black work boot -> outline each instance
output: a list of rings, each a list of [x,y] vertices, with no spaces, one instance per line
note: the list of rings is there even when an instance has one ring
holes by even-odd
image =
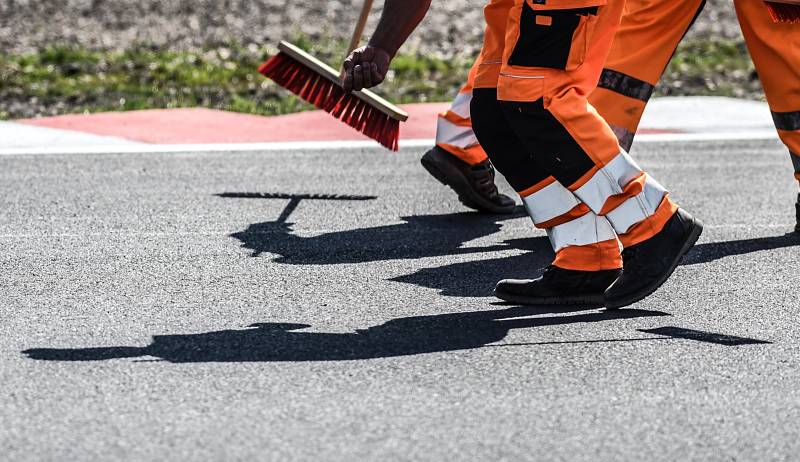
[[[647,240],[623,250],[623,268],[621,276],[605,291],[605,304],[607,308],[614,309],[630,305],[643,299],[657,290],[672,274],[682,258],[692,247],[702,233],[703,225],[684,210],[680,208],[670,219],[659,233]]]
[[[453,189],[457,194],[460,200],[465,206],[479,211],[498,214],[512,214],[516,206],[515,201],[509,197],[498,192],[495,182],[495,172],[491,163],[487,160],[477,165],[471,166],[436,145],[422,157],[421,162],[424,168],[439,181]]]
[[[497,297],[508,302],[526,305],[565,305],[588,304],[602,305],[604,301],[603,292],[620,276],[620,270],[590,271],[580,271],[563,269],[552,265],[547,267],[541,277],[535,280],[503,280],[498,283],[494,292]]]

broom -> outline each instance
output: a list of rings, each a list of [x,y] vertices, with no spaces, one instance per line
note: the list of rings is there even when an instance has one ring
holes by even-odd
[[[370,91],[364,90],[346,93],[343,88],[340,74],[334,69],[297,47],[282,40],[278,46],[279,53],[260,66],[259,72],[318,108],[325,111],[391,150],[398,151],[400,122],[408,119],[407,113]],[[365,0],[358,22],[347,51],[348,56],[359,44],[374,0]]]
[[[765,2],[768,10],[774,22],[779,23],[800,23],[800,0],[771,0]]]

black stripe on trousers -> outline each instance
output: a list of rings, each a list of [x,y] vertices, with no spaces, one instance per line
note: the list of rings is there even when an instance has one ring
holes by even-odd
[[[644,102],[648,102],[655,89],[653,85],[620,72],[609,69],[604,69],[599,80],[598,87],[606,89],[620,94],[624,96],[639,100]]]
[[[791,152],[790,153],[790,154],[794,168],[796,173],[800,173],[800,156],[797,155]]]
[[[772,116],[777,129],[785,131],[793,131],[800,130],[800,111],[788,112],[776,112],[772,111]]]

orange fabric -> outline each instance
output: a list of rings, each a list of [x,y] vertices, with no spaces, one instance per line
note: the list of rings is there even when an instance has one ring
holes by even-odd
[[[605,64],[605,68],[620,72],[652,85],[656,85],[679,43],[702,5],[703,0],[627,0],[623,17]],[[646,105],[644,101],[628,97],[605,89],[599,88],[590,95],[589,101],[608,122],[612,126],[621,127],[631,132],[636,132]]]
[[[477,70],[474,84],[474,88],[496,88],[501,66],[505,44],[505,31],[509,17],[509,12],[517,0],[490,0],[489,4],[483,9],[486,22],[486,26],[482,51],[476,64]]]
[[[618,240],[610,240],[591,245],[583,246],[573,246],[565,247],[557,253],[553,265],[563,269],[582,271],[596,271],[620,269],[623,265]]]
[[[529,188],[519,192],[518,193],[522,198],[526,198],[552,184],[556,182],[556,179],[551,176],[534,185]]]
[[[599,214],[602,216],[606,215],[621,205],[629,199],[638,195],[643,191],[647,178],[646,173],[642,172],[642,173],[626,185],[622,193],[612,196],[607,200]]]
[[[453,145],[442,143],[437,143],[438,146],[468,164],[473,166],[481,163],[487,160],[488,158],[484,150],[479,144],[465,148],[461,148]]]
[[[622,234],[618,236],[620,241],[626,248],[642,242],[658,234],[669,220],[678,210],[678,206],[666,195],[658,208],[654,214],[648,218],[634,225],[626,234]]]
[[[569,190],[574,191],[578,189],[584,185],[592,179],[597,173],[600,169],[600,167],[595,166],[588,171],[580,178],[574,183],[568,187]]]
[[[478,144],[464,148],[445,143],[437,143],[437,146],[470,165],[476,165],[485,161],[489,158],[482,147]],[[444,119],[455,125],[472,131],[472,123],[470,118],[464,118],[451,110],[449,110],[439,116]],[[467,81],[460,91],[462,94],[466,93],[471,94],[478,69],[480,63],[476,62],[473,66],[468,75]]]
[[[592,211],[586,204],[581,203],[565,214],[542,223],[534,224],[536,228],[543,229],[549,229],[571,221],[578,218],[582,217]]]
[[[762,84],[771,110],[775,112],[800,112],[800,28],[797,24],[775,23],[771,18],[767,9],[761,0],[735,0],[734,2],[744,37]],[[800,130],[790,131],[778,130],[778,134],[785,145],[794,153],[800,153]],[[794,175],[800,181],[800,176]]]
[[[444,119],[450,122],[455,125],[462,127],[466,127],[471,128],[472,126],[471,119],[462,117],[451,110],[449,110],[440,114],[439,117]]]
[[[503,54],[503,63],[497,85],[499,100],[533,102],[543,98],[544,105],[597,164],[601,166],[621,152],[616,136],[608,125],[587,101],[588,95],[595,89],[623,11],[624,0],[610,0],[606,6],[600,6],[598,14],[581,16],[579,25],[574,34],[566,70],[509,65],[508,62],[520,37],[520,20],[525,2],[533,9],[553,9],[568,8],[561,3],[569,3],[569,8],[588,7],[606,3],[598,0],[565,0],[561,2],[549,2],[545,8],[528,0],[514,0],[514,4],[508,12],[508,20],[505,26],[505,44]],[[499,35],[499,29],[492,36]]]

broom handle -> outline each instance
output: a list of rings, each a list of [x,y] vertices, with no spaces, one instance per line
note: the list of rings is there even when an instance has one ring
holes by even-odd
[[[360,16],[348,47],[347,53],[348,57],[350,53],[358,47],[364,32],[373,4],[373,0],[364,0],[362,7]]]

